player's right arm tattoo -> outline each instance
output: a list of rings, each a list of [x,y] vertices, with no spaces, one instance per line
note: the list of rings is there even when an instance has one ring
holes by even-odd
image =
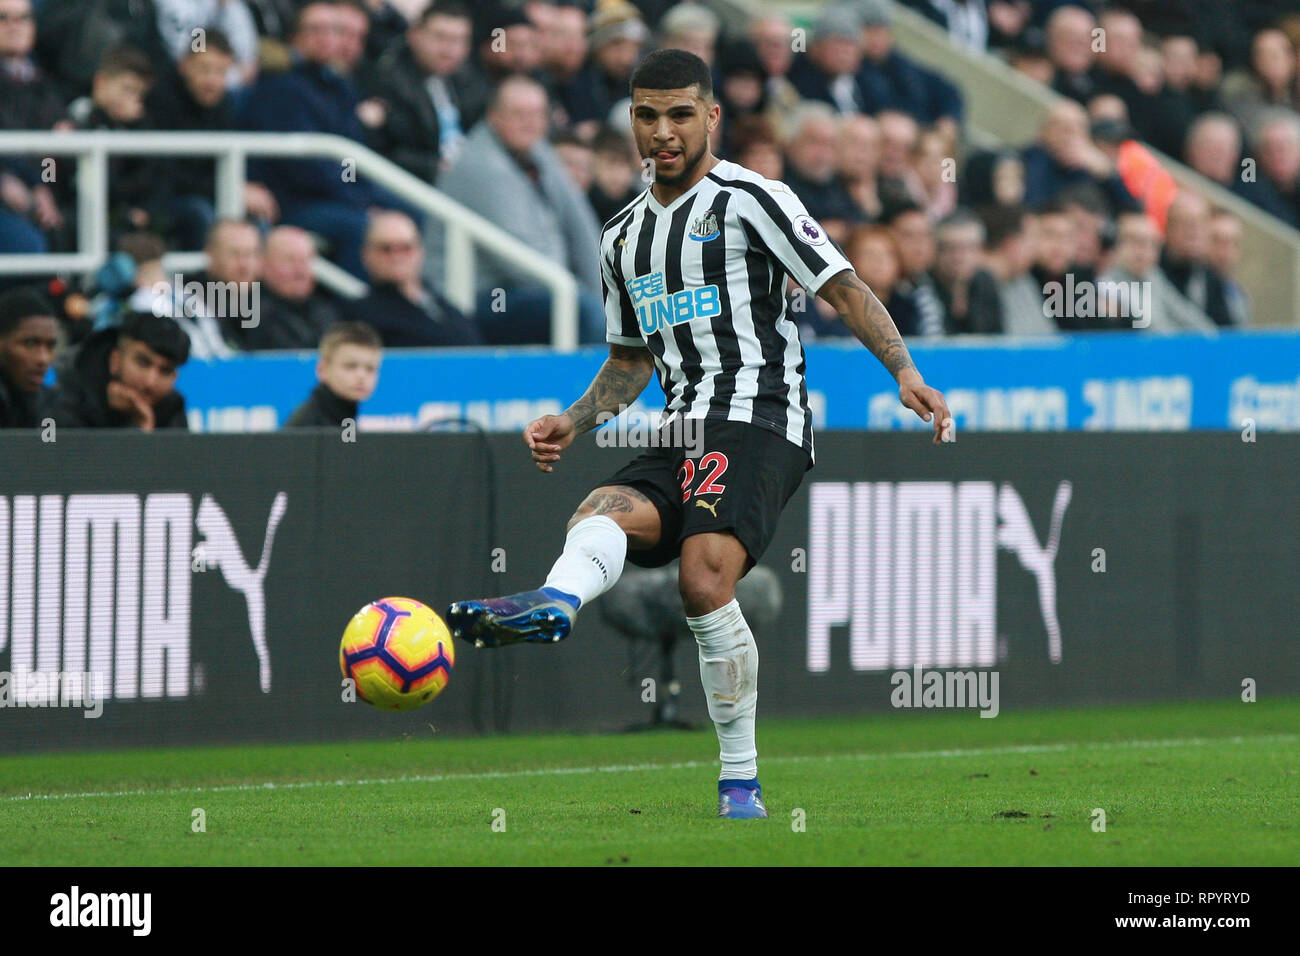
[[[609,356],[583,396],[565,411],[572,420],[577,434],[582,434],[602,423],[604,415],[616,415],[639,396],[648,384],[653,373],[653,360],[648,349],[611,344]]]
[[[906,369],[916,369],[909,352],[887,310],[866,284],[860,280],[853,270],[846,269],[827,281],[819,292],[820,297],[832,305],[853,333],[878,359],[896,379]]]

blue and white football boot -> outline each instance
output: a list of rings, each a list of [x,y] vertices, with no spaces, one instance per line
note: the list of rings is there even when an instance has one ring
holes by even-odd
[[[521,641],[551,643],[564,639],[571,631],[580,602],[577,597],[554,588],[543,588],[501,597],[455,602],[447,608],[446,622],[453,636],[474,642],[477,647],[501,647]]]
[[[719,804],[718,817],[734,819],[748,819],[767,818],[768,814],[762,798],[761,787],[757,778],[748,780],[728,779],[720,780],[718,784]]]

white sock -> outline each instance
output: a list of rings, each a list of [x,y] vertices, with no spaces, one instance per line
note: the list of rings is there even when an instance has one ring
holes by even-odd
[[[720,745],[721,772],[719,779],[751,779],[757,776],[755,730],[757,694],[758,649],[737,601],[730,603],[703,616],[686,618],[699,644],[700,671],[710,716],[714,722]]]
[[[602,514],[582,519],[567,534],[564,551],[554,564],[543,586],[552,587],[578,598],[583,605],[609,590],[618,580],[623,570],[627,548],[627,535],[614,520]]]

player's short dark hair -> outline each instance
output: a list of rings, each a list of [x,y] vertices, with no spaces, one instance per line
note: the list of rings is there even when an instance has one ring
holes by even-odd
[[[339,321],[330,325],[323,334],[319,346],[320,357],[327,360],[339,346],[351,344],[381,350],[382,340],[377,330],[367,323],[358,321]]]
[[[165,316],[158,316],[145,312],[133,312],[127,316],[118,331],[118,345],[128,340],[140,342],[178,367],[185,364],[189,358],[191,345],[187,332],[172,318]]]
[[[472,16],[467,5],[459,0],[437,0],[431,3],[417,16],[415,21],[416,25],[423,26],[431,19],[438,16],[457,19],[472,20]]]
[[[709,67],[700,57],[687,51],[676,49],[660,49],[646,55],[631,74],[630,89],[666,90],[681,89],[698,86],[700,98],[709,99],[713,96],[712,76]]]
[[[53,317],[57,314],[54,306],[39,290],[29,287],[12,288],[0,295],[0,335],[8,335],[25,319],[36,316],[46,316]]]
[[[154,68],[148,56],[137,48],[124,44],[118,44],[107,49],[98,62],[96,73],[108,76],[127,74],[135,75],[148,82],[152,82],[154,78]]]

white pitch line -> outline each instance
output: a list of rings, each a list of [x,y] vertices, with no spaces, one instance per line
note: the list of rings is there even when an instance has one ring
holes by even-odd
[[[391,777],[242,784],[202,787],[146,788],[125,790],[49,793],[31,793],[0,798],[5,803],[33,801],[132,796],[161,796],[189,794],[244,792],[460,781],[694,769],[716,766],[716,761],[686,761],[673,763],[653,763],[549,768],[525,770],[438,774]],[[1013,745],[984,748],[960,748],[925,751],[810,755],[763,758],[764,765],[840,760],[865,761],[900,759],[940,759],[1095,750],[1189,747],[1216,743],[1273,742],[1294,742],[1300,739],[1300,734],[1217,737],[1200,737],[1127,741]]]

